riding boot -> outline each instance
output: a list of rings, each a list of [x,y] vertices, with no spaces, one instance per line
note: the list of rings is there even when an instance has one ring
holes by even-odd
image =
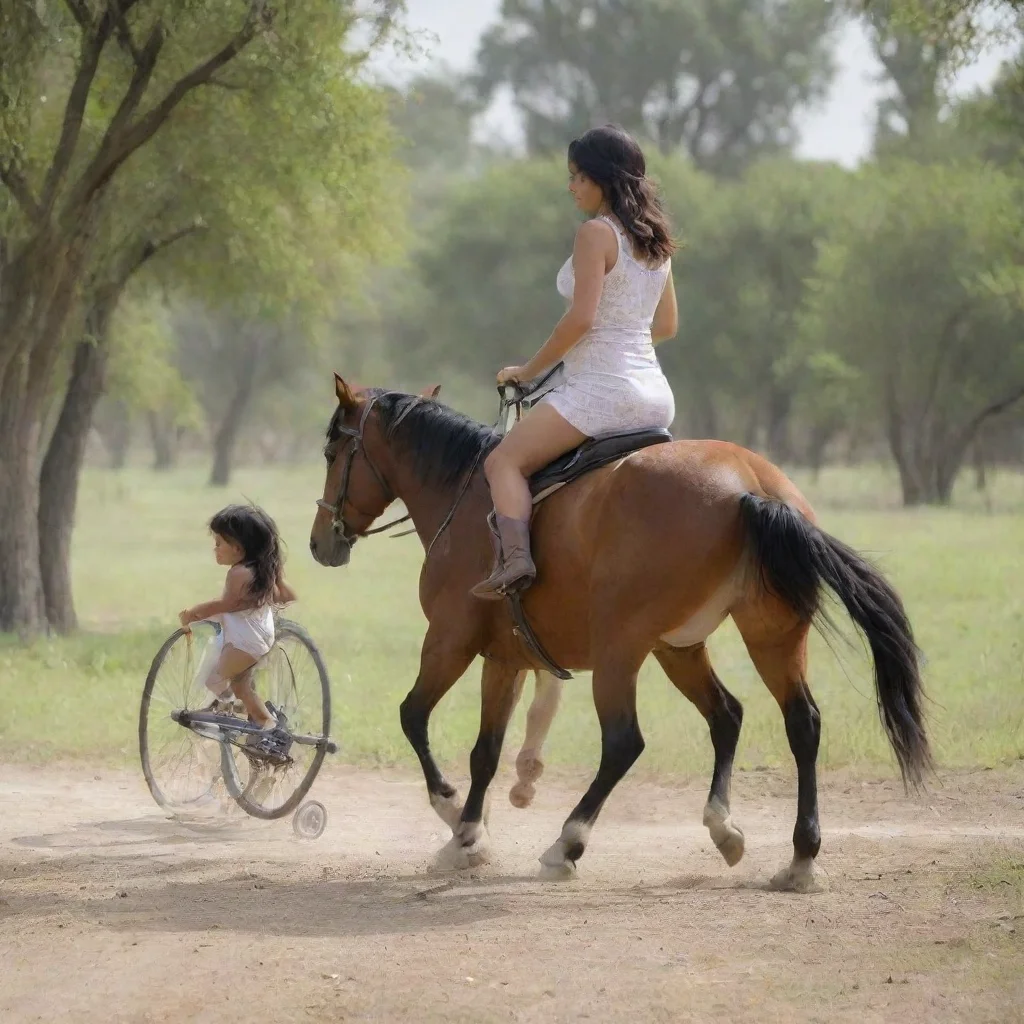
[[[529,522],[492,513],[488,519],[495,556],[495,569],[489,577],[471,589],[472,595],[484,600],[501,600],[508,592],[526,589],[536,577],[536,569],[530,553]]]

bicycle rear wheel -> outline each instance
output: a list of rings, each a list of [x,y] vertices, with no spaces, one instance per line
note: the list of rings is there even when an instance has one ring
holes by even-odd
[[[202,685],[211,663],[219,654],[219,626],[209,622],[194,623],[189,633],[179,629],[166,640],[152,662],[143,691],[139,721],[139,747],[143,773],[152,796],[159,806],[172,811],[191,811],[214,806],[230,795],[223,790],[222,745],[216,738],[206,738],[172,718],[172,712],[195,711],[210,704],[213,695]]]
[[[300,803],[314,782],[330,745],[331,702],[329,678],[320,652],[304,629],[296,623],[283,619],[277,621],[275,646],[254,670],[253,685],[261,699],[273,705],[284,725],[268,754],[249,738],[238,746],[222,744],[222,771],[230,792],[242,809],[254,817],[270,820],[290,814]],[[239,752],[247,762],[247,772],[241,771]]]

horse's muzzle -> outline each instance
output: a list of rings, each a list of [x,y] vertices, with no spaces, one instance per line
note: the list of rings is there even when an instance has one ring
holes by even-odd
[[[316,562],[326,567],[339,567],[349,564],[352,548],[355,542],[334,533],[325,544],[314,537],[310,539],[310,551]]]

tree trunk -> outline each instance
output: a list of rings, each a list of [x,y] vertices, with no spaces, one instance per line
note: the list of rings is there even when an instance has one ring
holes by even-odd
[[[788,463],[792,457],[792,448],[790,432],[790,417],[792,405],[792,390],[776,382],[770,390],[768,401],[765,446],[766,450],[777,464]]]
[[[169,423],[157,412],[152,410],[147,413],[150,436],[153,448],[153,460],[152,467],[154,471],[167,471],[174,468],[177,464],[179,433],[177,428],[173,423]]]
[[[24,637],[43,631],[46,623],[39,560],[38,508],[39,504],[38,467],[39,421],[32,397],[24,385],[28,359],[22,355],[11,360],[0,386],[0,632],[16,632]]]
[[[972,447],[972,461],[974,472],[975,489],[980,492],[985,492],[987,489],[987,464],[985,446],[981,438],[977,438]]]
[[[76,513],[79,480],[84,460],[88,435],[96,407],[105,389],[108,354],[106,340],[112,308],[98,305],[90,311],[86,321],[87,338],[79,341],[75,349],[71,374],[59,417],[41,468],[39,509],[40,567],[47,619],[51,627],[62,634],[77,629],[77,618],[74,607],[70,566],[71,543]]]
[[[119,403],[105,440],[110,457],[111,468],[118,471],[123,469],[126,465],[132,438],[132,427],[131,418],[123,403]]]
[[[807,458],[813,481],[818,482],[824,463],[828,446],[841,427],[839,423],[823,419],[814,424],[810,430],[807,452]]]
[[[239,369],[236,388],[214,437],[214,459],[209,482],[210,486],[225,486],[229,483],[236,443],[253,394],[260,348],[258,340],[250,347],[249,358],[245,359]]]

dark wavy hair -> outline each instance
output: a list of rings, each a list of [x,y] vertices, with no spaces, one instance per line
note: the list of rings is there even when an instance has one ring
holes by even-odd
[[[591,129],[579,138],[572,141],[568,148],[568,161],[600,186],[611,209],[644,258],[652,263],[661,264],[679,248],[671,237],[670,226],[655,185],[646,175],[646,162],[640,146],[629,133],[615,125],[610,124]]]
[[[252,504],[226,506],[210,519],[209,527],[212,532],[239,545],[244,553],[242,563],[252,572],[252,580],[249,587],[250,596],[259,604],[265,604],[271,599],[275,586],[283,577],[283,558],[278,530],[275,521],[261,508]]]

